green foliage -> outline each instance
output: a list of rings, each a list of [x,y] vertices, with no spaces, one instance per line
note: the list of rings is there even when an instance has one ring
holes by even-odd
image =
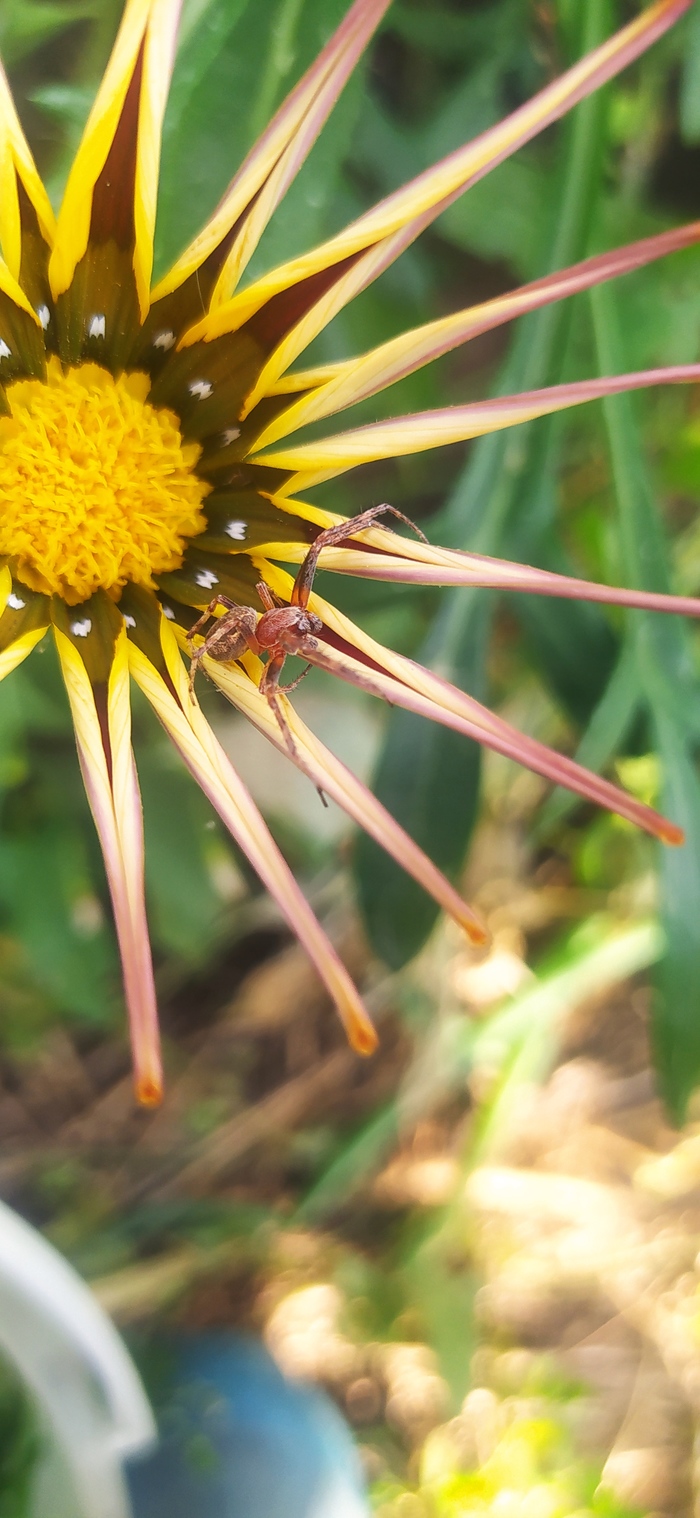
[[[310,64],[346,10],[344,0],[278,0],[272,5],[260,5],[248,0],[200,0],[186,11],[165,125],[156,253],[156,278],[200,229],[239,165],[296,77]],[[332,132],[326,132],[290,191],[258,256],[266,265],[313,245],[324,232],[359,102],[359,76],[339,105]]]
[[[418,1488],[407,1488],[393,1482],[378,1482],[372,1494],[377,1518],[401,1518],[402,1513],[410,1513],[410,1518],[460,1518],[464,1515],[495,1514],[507,1518],[576,1518],[634,1518],[633,1512],[600,1484],[600,1471],[575,1455],[560,1400],[541,1396],[519,1406],[515,1399],[500,1406],[501,1430],[489,1455],[469,1469],[461,1468],[451,1426],[436,1431],[427,1441]],[[413,1505],[406,1501],[409,1490],[416,1496]]]
[[[560,428],[556,420],[548,419],[538,424],[480,439],[435,526],[437,539],[484,553],[535,560],[543,538],[552,537],[552,510]],[[426,723],[403,712],[394,715],[375,781],[381,799],[448,874],[456,874],[477,815],[480,751],[444,729],[426,730]],[[578,107],[569,130],[557,176],[558,191],[548,217],[548,243],[540,272],[575,261],[586,250],[591,204],[595,198],[600,168],[604,99],[600,95]],[[372,939],[379,953],[395,966],[405,963],[422,946],[438,914],[433,902],[367,839],[358,848],[358,888]],[[418,657],[479,698],[487,693],[486,667],[493,613],[493,598],[483,592],[462,590],[448,593]],[[601,660],[600,619],[572,609],[569,602],[538,607],[535,639],[546,676],[560,690],[564,682],[575,703],[581,702],[581,678],[567,679],[561,649],[574,647],[573,661],[588,672],[605,669],[607,649]],[[561,378],[569,314],[566,306],[543,309],[523,322],[499,388],[506,391],[534,388]],[[590,6],[579,42],[589,48],[608,31],[607,4]],[[551,567],[551,547],[544,560]]]
[[[698,736],[697,715],[700,690],[687,635],[681,623],[644,616],[630,616],[630,635],[635,649],[636,679],[651,718],[663,772],[662,804],[684,827],[687,841],[680,850],[663,850],[661,869],[663,886],[662,909],[669,951],[662,962],[654,1028],[660,1079],[669,1105],[681,1117],[700,1070],[700,948],[696,931],[700,906],[700,783],[692,759]],[[604,404],[618,508],[623,558],[630,583],[649,588],[668,587],[670,575],[661,519],[644,465],[643,444],[633,402],[628,396],[608,399]],[[601,372],[611,372],[609,366],[624,358],[624,345],[611,291],[599,290],[592,296]]]
[[[63,3],[43,0],[5,0],[0,17],[0,52],[6,65],[11,68],[38,49],[53,41],[74,24],[94,18],[98,8],[96,0],[67,0]]]
[[[40,1437],[34,1412],[14,1375],[3,1363],[0,1367],[0,1510],[5,1518],[29,1518],[31,1490],[35,1466],[40,1450]]]

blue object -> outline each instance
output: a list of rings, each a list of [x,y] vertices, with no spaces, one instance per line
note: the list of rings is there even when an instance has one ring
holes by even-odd
[[[158,1414],[161,1442],[154,1454],[128,1466],[127,1479],[135,1518],[369,1518],[360,1461],[347,1425],[329,1399],[320,1392],[287,1381],[259,1341],[227,1332],[169,1338],[173,1372],[168,1396]]]

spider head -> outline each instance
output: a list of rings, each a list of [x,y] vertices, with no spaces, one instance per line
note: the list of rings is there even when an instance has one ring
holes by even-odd
[[[320,635],[323,629],[323,624],[321,619],[314,613],[305,610],[297,623],[297,630],[302,635]]]

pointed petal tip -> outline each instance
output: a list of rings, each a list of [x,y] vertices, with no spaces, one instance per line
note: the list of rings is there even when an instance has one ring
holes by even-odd
[[[379,1045],[379,1038],[376,1030],[366,1014],[362,1018],[355,1010],[346,1026],[348,1041],[355,1052],[364,1057],[369,1057],[375,1053]]]
[[[658,828],[658,836],[662,842],[669,846],[676,847],[680,847],[684,845],[686,841],[686,835],[683,829],[663,819],[663,826]]]
[[[471,944],[477,947],[487,947],[491,941],[491,935],[486,927],[477,921],[471,914],[466,915],[461,919],[460,924]]]
[[[160,1075],[139,1076],[135,1081],[135,1095],[139,1106],[146,1108],[153,1108],[159,1106],[163,1099],[163,1083]]]

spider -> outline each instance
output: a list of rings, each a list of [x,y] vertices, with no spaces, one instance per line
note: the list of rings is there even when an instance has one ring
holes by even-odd
[[[280,688],[279,680],[288,655],[304,655],[306,639],[322,634],[323,626],[321,619],[307,608],[320,555],[323,549],[342,543],[350,536],[368,528],[382,515],[390,513],[405,523],[425,542],[425,536],[408,517],[389,504],[380,504],[320,532],[305,557],[296,576],[289,606],[280,604],[266,584],[259,582],[255,588],[265,609],[260,617],[253,607],[240,605],[223,594],[216,595],[187,634],[191,655],[189,683],[190,693],[194,700],[194,681],[199,662],[205,655],[221,663],[235,661],[247,650],[257,654],[268,653],[259,687],[275,715],[290,752],[295,755],[294,741],[277,697],[279,691],[292,691],[308,671],[309,666],[290,684]],[[221,605],[225,611],[195,650],[193,641]]]

